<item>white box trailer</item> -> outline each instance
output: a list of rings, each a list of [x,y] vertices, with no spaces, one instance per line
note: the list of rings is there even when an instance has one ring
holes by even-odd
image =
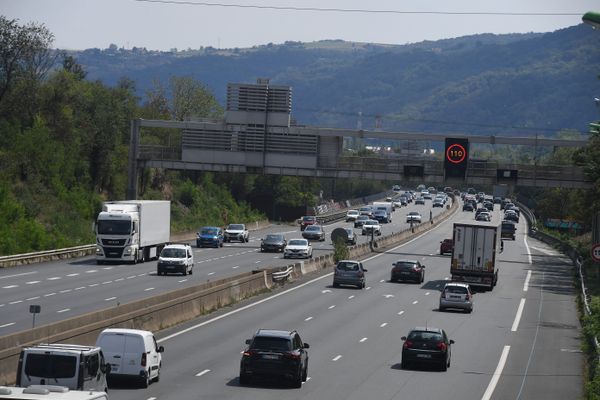
[[[474,286],[481,286],[492,290],[497,283],[498,275],[498,269],[496,265],[496,255],[500,248],[501,234],[499,225],[489,224],[469,224],[455,223],[453,229],[453,237],[454,245],[451,258],[451,271],[452,281],[464,282]]]
[[[96,222],[97,245],[96,258],[98,265],[106,261],[122,261],[134,263],[157,258],[163,246],[170,241],[170,201],[146,200],[127,200],[119,201],[105,202]]]

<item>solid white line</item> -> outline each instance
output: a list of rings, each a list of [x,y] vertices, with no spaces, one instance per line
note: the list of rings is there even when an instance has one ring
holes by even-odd
[[[199,377],[204,375],[209,372],[210,372],[210,369],[206,369],[202,371],[195,375],[197,377]]]
[[[532,272],[530,269],[527,274],[523,289],[523,291],[528,291],[529,284]]]
[[[71,308],[68,308],[64,309],[57,311],[57,313],[63,313],[71,310],[69,309]]]
[[[362,343],[366,341],[367,340],[369,339],[366,337],[365,337],[363,338],[358,342]]]
[[[511,330],[512,332],[516,332],[521,318],[525,302],[525,298],[522,298],[519,305]]]
[[[5,279],[9,278],[22,276],[27,275],[36,274],[37,272],[35,271],[33,272],[29,272],[16,274],[0,277],[0,279]]]
[[[529,264],[532,264],[532,258],[531,251],[528,245],[527,240],[527,236],[525,233],[524,238],[524,242],[526,249],[526,250],[528,256],[528,260]]]
[[[342,358],[342,355],[338,355],[331,360],[333,361],[337,361]]]
[[[6,324],[0,325],[0,328],[2,328],[14,325],[16,323],[14,322],[10,323],[8,323]]]
[[[493,393],[501,375],[505,364],[507,359],[510,348],[510,346],[506,345],[508,346],[504,346],[499,362],[490,382],[481,400],[489,400]]]

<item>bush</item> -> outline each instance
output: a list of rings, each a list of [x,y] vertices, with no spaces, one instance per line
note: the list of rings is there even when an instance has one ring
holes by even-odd
[[[334,260],[336,263],[341,260],[348,259],[349,257],[349,252],[348,247],[344,239],[340,237],[338,237],[334,243]]]

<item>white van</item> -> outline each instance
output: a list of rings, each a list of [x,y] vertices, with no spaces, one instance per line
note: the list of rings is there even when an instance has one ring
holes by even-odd
[[[27,388],[0,386],[0,400],[39,400],[108,400],[108,396],[106,392],[92,391],[88,390],[82,391],[70,390],[67,387],[51,385],[32,385]]]
[[[35,346],[28,347],[21,349],[16,377],[16,386],[27,387],[31,385],[52,385],[63,386],[73,390],[84,390],[107,391],[107,375],[110,371],[110,366],[106,363],[103,353],[99,347],[68,344],[40,344]]]
[[[135,378],[139,379],[143,387],[148,387],[150,381],[158,382],[160,377],[160,370],[162,363],[161,353],[165,350],[162,346],[159,347],[152,332],[142,330],[113,328],[103,330],[98,337],[95,345],[101,347],[106,358],[111,367],[111,377],[122,377]]]

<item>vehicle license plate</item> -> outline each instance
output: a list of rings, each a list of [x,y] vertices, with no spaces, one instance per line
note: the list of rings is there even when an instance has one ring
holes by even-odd
[[[449,299],[456,300],[462,300],[462,297],[460,296],[454,295],[449,297],[451,298]]]
[[[407,271],[403,271],[402,270],[401,275],[408,275],[411,273]]]
[[[417,358],[431,358],[431,355],[429,354],[417,354],[417,356],[416,354]]]
[[[261,357],[264,359],[275,360],[279,358],[279,356],[278,355],[266,354]]]

